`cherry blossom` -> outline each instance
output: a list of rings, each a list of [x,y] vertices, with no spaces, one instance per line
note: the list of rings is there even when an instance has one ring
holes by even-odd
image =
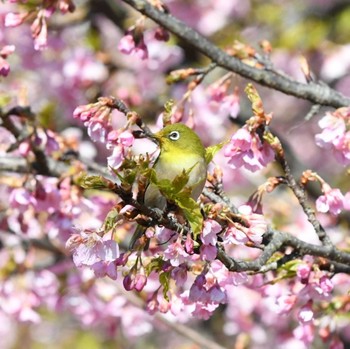
[[[349,121],[349,108],[341,108],[332,113],[329,112],[319,121],[319,125],[322,130],[323,131],[315,136],[316,144],[323,148],[332,150],[336,158],[341,164],[346,165],[350,164],[350,132],[348,131]]]
[[[73,261],[77,267],[87,266],[93,269],[97,275],[105,275],[111,276],[114,280],[116,277],[115,270],[117,266],[110,264],[118,259],[119,255],[119,247],[116,242],[106,235],[102,237],[96,232],[88,230],[85,230],[71,236],[67,242],[66,247],[73,252]],[[101,265],[102,262],[105,265]]]
[[[274,159],[274,152],[270,146],[266,142],[262,142],[258,136],[249,132],[247,128],[243,127],[236,132],[232,137],[229,144],[225,148],[225,156],[229,158],[228,164],[234,169],[237,169],[243,167],[253,172],[261,169]]]
[[[323,183],[322,190],[324,194],[325,195],[321,195],[316,201],[316,207],[319,212],[328,212],[328,211],[333,214],[339,214],[344,207],[344,197],[340,190],[337,188],[332,189],[329,185]]]

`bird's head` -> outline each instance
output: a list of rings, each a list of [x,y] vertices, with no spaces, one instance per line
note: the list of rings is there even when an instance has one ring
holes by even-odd
[[[176,123],[167,126],[158,132],[154,134],[153,138],[159,145],[162,152],[174,152],[174,156],[176,156],[176,153],[181,152],[196,154],[200,156],[205,156],[205,149],[200,139],[196,133],[191,129],[185,125],[180,123]]]

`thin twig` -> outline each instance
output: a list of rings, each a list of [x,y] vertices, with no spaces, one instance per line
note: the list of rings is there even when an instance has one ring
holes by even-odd
[[[289,165],[284,155],[283,149],[281,144],[279,144],[280,148],[280,151],[276,152],[276,159],[280,164],[284,172],[288,187],[290,187],[298,200],[301,207],[306,215],[308,220],[312,225],[321,242],[327,246],[332,246],[332,243],[324,228],[316,217],[315,212],[311,209],[307,203],[307,199],[305,190],[297,183],[294,177],[291,172]]]
[[[0,113],[0,115],[2,122],[2,126],[12,133],[16,138],[18,142],[22,141],[23,139],[27,138],[30,144],[33,153],[35,157],[35,161],[31,165],[35,171],[40,172],[44,175],[49,175],[49,168],[47,162],[47,158],[45,154],[33,141],[31,137],[28,133],[25,126],[22,130],[15,125],[10,116],[15,115],[20,117],[24,117],[28,119],[34,119],[34,114],[27,108],[16,107],[11,109],[11,110],[4,114]]]

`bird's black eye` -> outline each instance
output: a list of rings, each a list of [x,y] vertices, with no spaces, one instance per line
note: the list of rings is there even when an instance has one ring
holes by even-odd
[[[177,131],[172,131],[169,135],[169,139],[175,141],[179,139],[180,137],[180,133]]]

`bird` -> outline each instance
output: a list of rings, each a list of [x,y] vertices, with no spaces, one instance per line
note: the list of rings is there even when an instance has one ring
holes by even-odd
[[[188,180],[185,187],[189,189],[189,195],[196,201],[202,192],[207,178],[207,171],[206,150],[197,134],[192,129],[181,123],[175,123],[165,127],[161,130],[150,137],[159,145],[160,152],[153,166],[158,181],[166,179],[172,181],[176,176],[180,175],[185,171],[190,170]],[[156,184],[149,182],[145,191],[143,203],[148,207],[164,211],[167,206],[167,199],[160,191]],[[133,249],[136,242],[143,234],[147,229],[139,225],[136,229],[129,243],[129,249]]]

